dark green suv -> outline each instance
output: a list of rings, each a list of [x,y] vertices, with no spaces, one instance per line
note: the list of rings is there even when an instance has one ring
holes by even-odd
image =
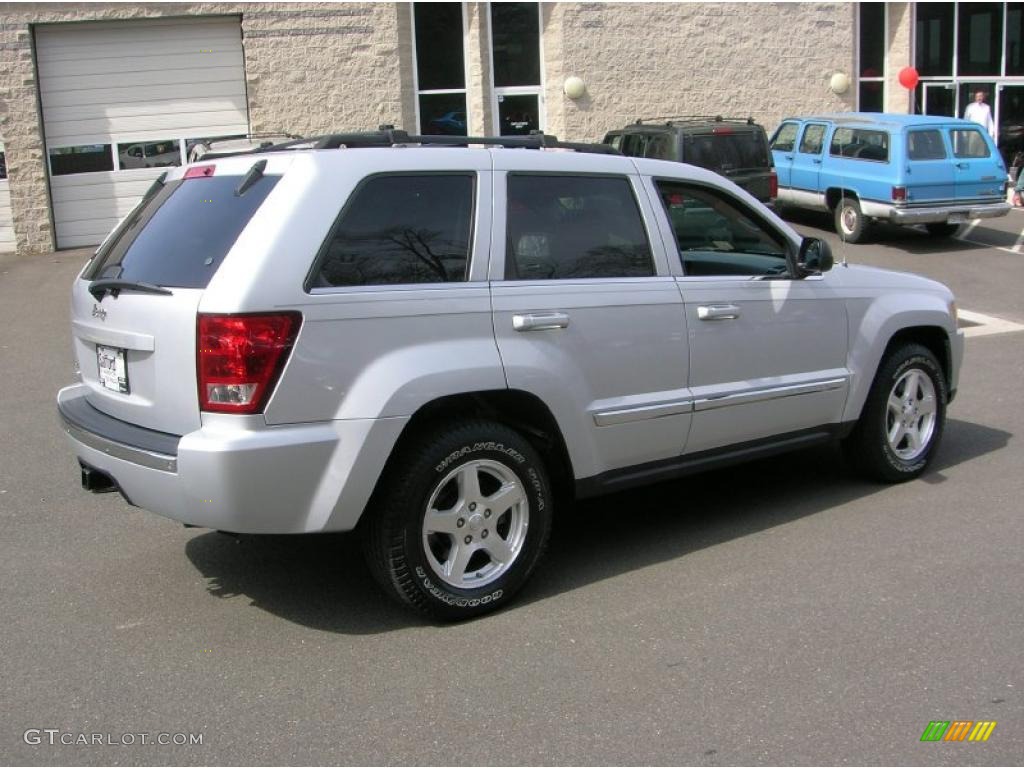
[[[668,160],[687,163],[705,168],[720,174],[747,191],[761,202],[772,204],[777,194],[777,180],[765,130],[751,118],[736,119],[715,117],[687,117],[642,119],[622,129],[610,131],[602,141],[629,156]]]

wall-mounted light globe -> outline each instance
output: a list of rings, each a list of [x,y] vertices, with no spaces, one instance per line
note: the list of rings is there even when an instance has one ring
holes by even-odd
[[[565,81],[563,85],[563,91],[566,96],[572,100],[576,100],[582,97],[586,91],[586,84],[579,76],[570,76]]]
[[[829,84],[830,90],[835,94],[840,95],[846,92],[850,86],[850,79],[845,73],[837,72],[831,76]]]

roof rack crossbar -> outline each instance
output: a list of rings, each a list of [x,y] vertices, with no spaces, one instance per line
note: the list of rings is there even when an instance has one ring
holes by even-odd
[[[752,116],[738,117],[731,117],[719,115],[674,115],[672,116],[663,116],[647,118],[637,118],[634,124],[638,125],[654,123],[667,123],[679,120],[689,120],[694,121],[701,120],[709,122],[742,122],[751,125],[755,124]]]
[[[499,146],[507,148],[544,149],[567,149],[584,153],[621,155],[618,150],[608,145],[560,141],[554,136],[537,133],[524,136],[509,136],[497,137],[442,135],[412,135],[403,130],[389,127],[384,130],[373,132],[330,134],[277,144],[261,151],[274,152],[303,147],[322,149],[387,147],[401,145],[465,147],[471,145]]]

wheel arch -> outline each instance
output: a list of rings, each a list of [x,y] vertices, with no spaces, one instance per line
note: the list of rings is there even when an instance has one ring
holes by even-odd
[[[859,418],[878,370],[891,353],[901,346],[910,343],[920,344],[933,353],[939,362],[950,396],[955,391],[956,375],[956,363],[949,325],[949,316],[944,307],[922,308],[894,314],[880,320],[877,316],[892,308],[884,306],[888,302],[880,302],[881,306],[877,306],[863,318],[860,326],[851,329],[852,335],[851,350],[857,349],[857,339],[874,338],[878,341],[859,355],[851,352],[850,367],[857,375],[845,410],[844,421],[853,422]]]
[[[574,480],[573,465],[562,431],[548,406],[536,395],[522,390],[506,389],[468,392],[439,397],[425,403],[417,409],[402,430],[381,473],[383,478],[389,464],[405,445],[442,424],[455,420],[471,418],[484,418],[500,423],[520,433],[536,449],[543,459],[558,501],[571,500],[574,494]]]
[[[848,197],[860,200],[859,194],[853,190],[841,187],[829,187],[825,194],[825,199],[829,212],[834,211],[843,197]]]

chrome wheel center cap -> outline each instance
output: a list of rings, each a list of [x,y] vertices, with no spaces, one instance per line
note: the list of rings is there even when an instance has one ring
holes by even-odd
[[[482,514],[476,513],[467,518],[468,528],[475,533],[483,528],[484,518]]]

